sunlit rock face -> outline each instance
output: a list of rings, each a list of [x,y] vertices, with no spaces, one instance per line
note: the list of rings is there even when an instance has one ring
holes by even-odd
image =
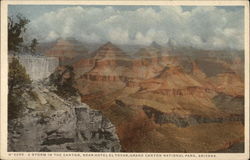
[[[27,55],[21,55],[23,56],[18,56],[19,61],[25,68],[30,77],[33,81],[41,80],[48,77],[49,75],[55,71],[56,67],[58,67],[59,63],[59,62],[58,58],[52,57],[35,56]]]

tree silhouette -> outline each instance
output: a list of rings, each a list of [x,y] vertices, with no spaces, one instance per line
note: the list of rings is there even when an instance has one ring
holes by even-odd
[[[30,21],[25,17],[20,14],[19,13],[16,17],[16,19],[13,17],[8,17],[8,50],[11,51],[18,52],[22,46],[23,40],[23,34],[26,30],[26,26]]]
[[[37,45],[38,45],[38,43],[37,39],[33,39],[30,46],[30,50],[33,55],[35,54]]]

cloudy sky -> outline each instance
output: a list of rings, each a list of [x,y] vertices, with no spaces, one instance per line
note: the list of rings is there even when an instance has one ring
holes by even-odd
[[[243,49],[244,43],[244,8],[239,6],[218,7],[212,6],[199,6],[201,7],[183,6],[71,6],[59,5],[55,6],[47,5],[38,6],[34,5],[9,5],[9,15],[14,15],[18,13],[22,14],[31,20],[28,27],[27,34],[29,38],[36,38],[41,42],[46,42],[55,40],[60,37],[64,38],[73,37],[79,40],[87,42],[103,42],[110,41],[116,44],[134,44],[147,45],[154,41],[163,45],[167,43],[169,39],[173,40],[176,44],[184,46],[191,46],[206,49],[222,49],[226,48]]]

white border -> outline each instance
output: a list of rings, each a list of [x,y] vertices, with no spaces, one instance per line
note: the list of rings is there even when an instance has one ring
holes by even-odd
[[[247,160],[249,157],[249,2],[247,1],[7,1],[5,0],[1,2],[1,75],[1,92],[0,96],[1,108],[1,119],[0,123],[1,127],[0,133],[1,139],[0,154],[1,152],[1,159],[67,159],[131,159],[182,159],[195,160],[193,159],[206,160],[212,159],[215,160]],[[237,5],[241,6],[245,6],[245,47],[245,153],[218,153],[214,154],[190,153],[193,155],[215,155],[215,158],[211,158],[207,157],[203,158],[177,157],[173,158],[174,157],[168,158],[164,157],[160,158],[154,157],[138,157],[134,156],[130,157],[124,157],[120,156],[116,157],[116,155],[134,154],[132,153],[95,153],[98,155],[106,155],[104,156],[85,156],[80,158],[76,156],[64,157],[66,156],[48,156],[51,152],[44,152],[41,153],[46,154],[48,155],[46,156],[28,156],[28,154],[42,154],[39,152],[14,152],[26,155],[24,156],[14,156],[8,156],[8,153],[14,153],[12,152],[7,152],[7,88],[8,90],[7,83],[8,64],[7,49],[7,4],[18,4],[22,5],[33,4],[39,5],[40,4],[57,5],[55,4],[68,5],[170,5],[203,6],[207,5],[212,6],[233,6]],[[164,153],[166,155],[171,155],[169,156],[177,155],[181,156],[190,155],[191,154],[176,153]],[[52,152],[51,154],[64,154],[65,152]],[[148,155],[151,153],[135,153],[140,154]],[[158,155],[163,153],[155,153],[153,155]],[[68,153],[76,153],[74,152],[67,152]],[[95,154],[94,152],[89,154]]]

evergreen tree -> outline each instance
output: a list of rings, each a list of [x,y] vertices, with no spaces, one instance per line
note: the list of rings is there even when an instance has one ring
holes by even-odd
[[[38,43],[37,39],[33,39],[30,46],[30,50],[33,55],[36,53],[36,48],[38,44]]]
[[[18,52],[22,46],[23,40],[24,42],[23,35],[23,34],[26,30],[26,26],[29,22],[29,20],[20,14],[18,14],[15,21],[14,17],[8,17],[8,50],[11,51]]]

